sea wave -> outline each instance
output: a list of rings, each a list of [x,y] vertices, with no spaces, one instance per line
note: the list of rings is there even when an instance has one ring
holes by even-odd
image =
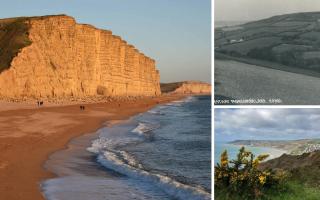
[[[179,199],[188,200],[210,200],[210,193],[208,193],[203,189],[199,187],[193,187],[179,182],[174,180],[170,177],[158,174],[148,172],[148,171],[144,170],[142,165],[139,163],[137,168],[137,162],[130,156],[126,157],[130,159],[126,161],[125,157],[119,157],[119,154],[111,151],[106,151],[102,154],[99,154],[98,159],[97,157],[98,162],[107,168],[132,178],[141,180],[150,183],[154,184],[159,187],[160,187],[167,193],[175,198]],[[128,153],[124,153],[127,155],[128,156]]]
[[[93,141],[91,147],[87,148],[88,151],[92,152],[97,154],[97,161],[106,168],[134,179],[139,180],[148,184],[152,184],[158,187],[162,188],[162,190],[171,196],[177,199],[186,200],[209,200],[211,195],[202,188],[188,185],[181,183],[168,176],[163,175],[155,173],[148,172],[138,160],[127,152],[125,151],[115,149],[120,144],[116,144],[115,141],[111,140],[107,138],[100,138]],[[130,141],[122,141],[122,145],[129,142]]]
[[[139,143],[144,142],[149,137],[149,133],[154,130],[159,128],[160,124],[157,120],[161,116],[155,116],[162,112],[159,111],[165,112],[167,116],[169,114],[176,111],[163,111],[168,108],[172,109],[172,106],[179,106],[187,102],[196,101],[198,97],[188,97],[186,99],[162,105],[148,112],[147,118],[140,116],[138,120],[133,126],[128,126],[128,132],[124,133],[105,134],[96,140],[93,141],[91,146],[87,150],[97,154],[97,160],[102,166],[125,176],[129,179],[144,185],[149,185],[160,191],[162,191],[170,196],[174,199],[183,200],[207,200],[211,199],[211,195],[207,190],[200,186],[190,185],[186,182],[181,182],[170,176],[169,174],[147,169],[136,157],[121,148],[122,147],[129,146],[135,143]],[[177,116],[178,112],[173,114]],[[182,117],[187,114],[184,113],[183,116],[178,117]]]
[[[184,103],[193,102],[197,100],[198,98],[195,96],[189,96],[181,100],[178,100],[172,102],[174,103]]]
[[[151,110],[149,111],[148,112],[148,113],[156,115],[166,115],[164,113],[159,110]]]
[[[162,112],[162,111],[171,107],[179,107],[183,105],[185,103],[193,102],[198,100],[199,99],[195,96],[189,96],[185,98],[184,99],[172,101],[172,102],[160,105],[153,109],[148,111],[148,113],[156,115],[165,115],[165,112]]]
[[[118,147],[123,146],[136,142],[140,142],[143,140],[140,138],[113,138],[99,137],[99,138],[92,141],[91,146],[87,148],[87,151],[98,154],[99,153],[106,151],[106,150],[115,149]]]
[[[138,126],[131,131],[131,132],[140,134],[144,134],[154,130],[160,127],[160,124],[150,123],[143,122],[139,122]]]
[[[164,105],[169,106],[179,107],[183,105],[185,103],[193,102],[198,100],[199,99],[195,96],[189,96],[185,98],[180,100],[173,101]]]

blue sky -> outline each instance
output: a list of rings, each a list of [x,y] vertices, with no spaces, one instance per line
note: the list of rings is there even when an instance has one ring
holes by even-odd
[[[215,109],[215,141],[230,141],[240,139],[257,139],[272,140],[295,139],[320,138],[320,109],[314,108],[310,109],[294,108],[287,109],[273,108],[264,109],[261,108],[257,109]]]
[[[99,28],[112,30],[114,34],[121,36],[123,39],[134,45],[142,52],[156,60],[158,69],[160,70],[162,82],[167,82],[185,80],[199,80],[211,82],[211,70],[210,63],[211,55],[210,50],[211,26],[211,7],[210,0],[103,0],[31,0],[25,1],[19,0],[1,1],[0,14],[0,18],[56,14],[66,14],[75,17],[77,22],[91,24]]]

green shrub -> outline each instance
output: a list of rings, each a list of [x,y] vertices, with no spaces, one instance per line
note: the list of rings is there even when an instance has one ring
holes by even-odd
[[[220,163],[215,166],[215,191],[219,191],[215,195],[217,199],[241,199],[245,200],[254,199],[262,199],[267,191],[271,189],[274,191],[279,191],[283,189],[282,187],[284,182],[288,176],[287,172],[281,171],[276,172],[271,170],[259,170],[259,164],[266,159],[270,155],[260,155],[256,157],[250,152],[246,151],[244,147],[240,148],[240,149],[236,159],[229,161],[227,151],[225,151],[221,154],[221,158]]]
[[[13,20],[14,21],[4,23],[0,23],[0,73],[5,70],[9,68],[11,63],[13,59],[21,50],[23,48],[27,46],[31,45],[31,42],[28,35],[29,33],[29,28],[30,28],[27,22],[26,18],[17,18]]]

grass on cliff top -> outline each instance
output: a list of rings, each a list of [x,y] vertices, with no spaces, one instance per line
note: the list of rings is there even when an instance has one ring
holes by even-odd
[[[173,91],[182,85],[182,83],[181,82],[178,82],[174,83],[162,83],[160,84],[161,92],[164,93],[172,92]]]
[[[28,24],[26,22],[26,18],[18,18],[14,19],[11,19],[7,21],[4,20],[0,21],[0,73],[6,69],[10,67],[11,62],[15,56],[19,53],[21,49],[31,44],[31,42],[28,36],[28,32],[29,28]]]

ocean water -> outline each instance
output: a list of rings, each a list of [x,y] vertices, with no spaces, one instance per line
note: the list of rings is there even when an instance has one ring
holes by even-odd
[[[215,143],[214,160],[214,164],[219,163],[220,161],[220,157],[221,153],[225,150],[227,150],[229,160],[231,159],[235,159],[241,147],[242,146],[229,144],[226,142],[220,142],[216,141]],[[280,156],[285,153],[286,153],[286,151],[273,148],[261,147],[245,146],[246,150],[250,151],[251,152],[256,156],[260,155],[261,154],[268,154],[269,156],[267,159],[267,160],[275,158]]]
[[[70,142],[67,149],[59,151],[51,155],[45,166],[49,170],[55,173],[60,177],[47,180],[42,183],[42,190],[45,197],[50,200],[75,200],[93,200],[104,199],[121,200],[134,199],[145,200],[149,199],[162,200],[206,200],[211,198],[211,96],[193,96],[185,99],[158,106],[148,111],[116,125],[103,127],[96,134],[86,135],[75,139]]]

